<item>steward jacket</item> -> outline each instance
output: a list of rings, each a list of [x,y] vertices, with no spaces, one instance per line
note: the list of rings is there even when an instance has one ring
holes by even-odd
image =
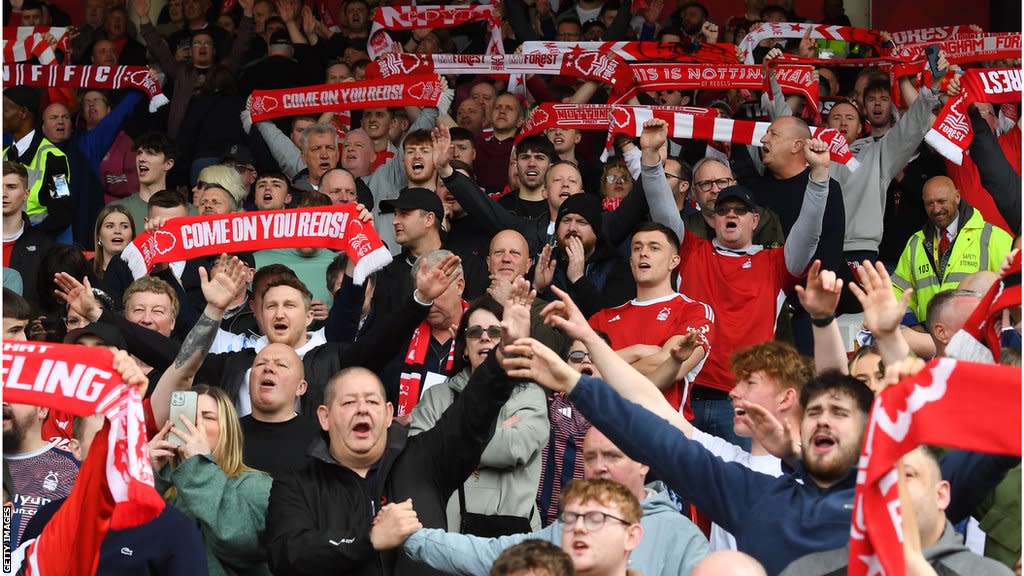
[[[907,305],[920,323],[925,321],[928,305],[933,297],[941,291],[957,288],[960,282],[970,274],[983,270],[998,271],[1003,258],[1011,250],[1012,238],[1005,231],[984,221],[981,213],[962,200],[959,207],[958,229],[947,254],[938,254],[938,231],[930,221],[910,238],[900,258],[892,278],[895,295],[899,299],[907,289],[914,288]]]
[[[3,160],[21,163],[27,168],[29,191],[25,210],[31,221],[41,229],[55,237],[65,230],[72,222],[71,187],[71,176],[68,158],[58,147],[44,137],[41,129],[37,129],[27,150],[20,156],[14,144],[3,150]]]
[[[270,568],[275,574],[346,574],[352,576],[408,575],[412,576],[440,574],[422,564],[414,562],[397,549],[378,553],[374,550],[369,537],[372,519],[383,505],[412,499],[419,520],[426,528],[443,528],[447,525],[445,507],[450,497],[476,467],[485,446],[490,440],[499,411],[509,398],[515,383],[508,379],[492,354],[474,373],[463,393],[432,429],[410,438],[407,429],[395,422],[388,428],[385,453],[364,479],[332,458],[327,440],[322,436],[312,447],[307,465],[297,472],[277,478],[271,491],[264,542],[269,554]]]

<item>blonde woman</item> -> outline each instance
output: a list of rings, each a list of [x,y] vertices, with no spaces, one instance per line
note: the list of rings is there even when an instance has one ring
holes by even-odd
[[[132,218],[127,209],[120,205],[106,205],[97,216],[94,233],[95,254],[92,263],[93,271],[97,277],[102,279],[106,268],[111,260],[119,255],[133,239],[136,232]]]
[[[222,164],[216,164],[204,168],[199,172],[195,185],[192,189],[192,204],[201,209],[202,194],[208,187],[217,188],[227,192],[233,201],[233,205],[229,211],[234,211],[239,207],[243,205],[248,191],[243,184],[240,174],[234,167]]]
[[[270,574],[260,540],[264,527],[269,496],[272,480],[267,474],[246,467],[242,461],[243,438],[237,414],[230,400],[222,390],[199,384],[191,389],[198,393],[197,422],[193,423],[183,416],[173,434],[180,435],[183,445],[177,446],[167,439],[173,423],[167,422],[150,444],[156,477],[156,487],[168,501],[198,523],[205,544],[210,575],[248,574]]]

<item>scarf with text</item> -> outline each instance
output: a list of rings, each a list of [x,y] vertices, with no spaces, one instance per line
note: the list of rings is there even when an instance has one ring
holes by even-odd
[[[440,80],[436,74],[418,74],[400,78],[382,78],[352,82],[308,86],[271,90],[254,90],[252,94],[251,114],[253,123],[281,117],[371,108],[416,106],[423,107],[435,107],[443,93]]]
[[[150,68],[143,66],[106,66],[50,65],[4,64],[3,69],[3,84],[56,88],[74,88],[112,90],[127,88],[133,88],[144,92],[150,97],[149,108],[150,112],[154,112],[160,107],[169,102],[167,96],[162,93],[160,85],[151,75]]]
[[[941,50],[945,52],[948,61],[952,64],[963,64],[1005,59],[1013,59],[1020,58],[1022,44],[1020,31],[1011,33],[991,33],[956,36],[937,43]],[[896,46],[889,56],[905,62],[927,62],[925,50],[930,43],[919,43]]]
[[[764,22],[754,26],[750,31],[741,41],[739,46],[740,60],[747,64],[754,64],[754,50],[763,40],[777,38],[803,38],[809,29],[811,39],[819,39],[862,43],[872,45],[880,54],[883,41],[881,36],[878,32],[867,29],[854,27],[807,23],[793,23],[789,22],[775,23]]]
[[[1018,456],[1021,452],[1021,370],[1017,367],[972,363],[945,358],[931,361],[921,372],[885,389],[876,397],[865,433],[858,468],[849,550],[849,572],[851,576],[904,574],[902,521],[895,465],[902,456],[922,444],[946,446],[964,450]]]
[[[23,62],[35,57],[43,64],[50,64],[56,62],[56,56],[54,48],[68,54],[70,53],[70,36],[66,34],[68,28],[60,27],[49,27],[13,26],[3,28],[3,62]],[[46,38],[48,34],[57,41],[52,47]]]
[[[3,344],[2,371],[4,376],[2,385],[4,401],[56,408],[78,416],[86,416],[101,413],[111,422],[106,469],[107,483],[116,504],[111,525],[114,530],[139,526],[155,518],[163,509],[164,501],[155,490],[146,434],[142,400],[137,390],[122,383],[120,376],[113,368],[113,354],[108,349],[75,345],[8,341]]]
[[[560,54],[518,54],[506,55],[422,54],[394,53],[386,54],[368,65],[366,71],[366,78],[387,78],[412,74],[526,74],[555,75],[594,80],[612,87],[610,101],[615,102],[628,99],[628,93],[632,86],[632,74],[623,60],[614,54],[597,52],[572,52]]]
[[[657,118],[665,120],[668,124],[669,137],[761,146],[760,140],[767,132],[770,123],[719,118],[716,112],[707,109],[682,107],[684,110],[671,110],[664,107],[629,106],[611,106],[611,120],[608,125],[608,146],[616,134],[623,133],[633,137],[639,137],[647,120]],[[831,160],[844,165],[852,172],[859,166],[846,140],[839,131],[830,128],[810,127],[812,136],[828,143]]]
[[[975,35],[983,32],[979,27],[972,25],[956,25],[954,26],[945,26],[899,31],[891,34],[893,43],[897,45],[906,44],[917,44],[932,43],[946,40],[954,37]]]
[[[672,42],[626,41],[527,41],[522,44],[522,54],[554,54],[584,51],[614,54],[627,62],[673,62],[727,64],[734,64],[738,62],[735,46],[731,44],[717,44],[699,43],[695,49],[689,49],[684,43]]]
[[[361,222],[355,203],[320,207],[171,218],[160,230],[138,234],[121,255],[136,278],[146,275],[154,265],[225,253],[248,252],[276,248],[324,248],[345,252],[356,265],[352,280],[360,286],[367,276],[391,262],[391,256],[370,222]]]
[[[432,338],[431,327],[425,319],[416,329],[413,334],[401,368],[399,396],[396,409],[398,416],[410,415],[421,397],[423,381],[423,368]],[[450,342],[444,369],[446,375],[450,376],[454,365],[454,354],[456,338],[452,337]],[[469,303],[462,299],[462,308],[463,312],[468,309]]]
[[[962,164],[963,156],[973,137],[973,129],[967,111],[969,105],[975,102],[988,102],[994,104],[1014,103],[1021,100],[1022,87],[1021,69],[1000,69],[969,69],[960,77],[961,91],[959,96],[948,100],[925,137],[925,141],[943,156],[958,165]]]
[[[386,30],[447,29],[473,22],[484,21],[490,23],[489,39],[486,54],[504,54],[502,39],[502,24],[495,5],[473,5],[471,6],[417,6],[381,7],[376,10],[366,49],[371,60],[375,60],[384,54],[392,52],[394,42]]]
[[[1012,329],[1012,326],[1003,326],[1002,321],[1003,310],[1020,308],[1022,295],[1021,284],[1021,252],[1018,251],[1004,277],[990,287],[963,326],[952,338],[946,348],[946,355],[957,359],[991,363],[1000,361],[1002,346],[1000,337],[1002,329]]]
[[[738,89],[763,90],[771,94],[765,67],[756,65],[728,64],[658,63],[638,63],[629,65],[638,91],[713,89]],[[777,65],[772,67],[776,78],[784,93],[802,95],[816,110],[818,107],[818,82],[812,78],[813,67],[800,65]]]

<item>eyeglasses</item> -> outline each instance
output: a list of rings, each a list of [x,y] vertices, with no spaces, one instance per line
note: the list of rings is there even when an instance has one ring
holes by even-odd
[[[591,357],[588,352],[584,351],[576,350],[578,351],[573,351],[568,354],[567,359],[570,362],[578,364],[590,359]]]
[[[485,332],[491,340],[496,340],[500,338],[503,332],[501,327],[496,325],[486,327],[475,325],[466,328],[465,334],[467,339],[476,340],[481,339]]]
[[[742,206],[729,206],[717,207],[712,211],[719,216],[725,216],[732,212],[739,216],[744,216],[752,211],[749,207],[740,205]]]
[[[210,47],[214,44],[213,43],[209,41],[194,41],[190,44],[194,47]]]
[[[239,163],[234,165],[235,170],[240,174],[244,174],[248,172],[256,172],[255,168],[251,166],[246,164]]]
[[[585,528],[589,531],[598,531],[605,525],[606,521],[610,518],[628,526],[631,523],[619,517],[599,511],[591,511],[580,513],[566,511],[562,511],[559,516],[562,526],[563,531],[569,531],[574,528],[579,518],[583,519]]]
[[[665,174],[667,179],[668,178],[673,178],[679,180],[684,180],[681,176],[666,172]]]
[[[721,189],[727,188],[737,181],[733,178],[717,178],[719,179],[704,180],[695,182],[695,187],[702,192],[707,192],[711,190],[714,185]]]
[[[626,176],[617,176],[609,174],[605,176],[605,182],[608,184],[624,184],[630,181]]]

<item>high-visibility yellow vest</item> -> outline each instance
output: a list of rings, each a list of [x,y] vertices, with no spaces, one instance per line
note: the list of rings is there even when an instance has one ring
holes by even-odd
[[[44,136],[41,141],[34,155],[28,164],[24,164],[28,172],[28,179],[29,191],[25,211],[34,223],[47,214],[47,209],[39,202],[39,193],[44,183],[44,176],[46,172],[46,161],[51,155],[64,158],[65,154]],[[64,175],[66,180],[65,185],[70,190],[70,173]],[[3,149],[3,157],[7,159],[8,148]]]

